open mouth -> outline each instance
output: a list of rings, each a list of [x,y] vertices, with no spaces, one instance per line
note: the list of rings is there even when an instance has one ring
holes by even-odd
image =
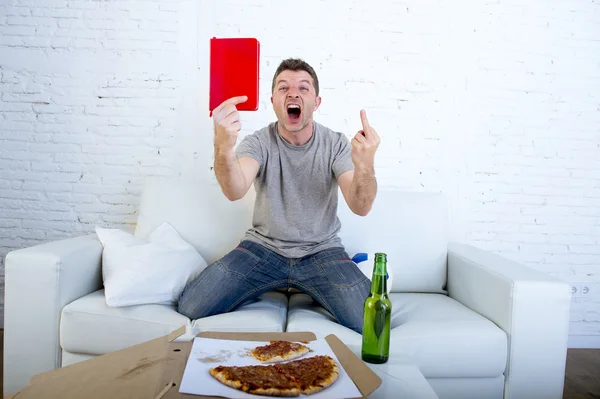
[[[301,110],[299,105],[293,104],[291,104],[287,106],[287,112],[290,119],[295,120],[299,119],[300,118]]]

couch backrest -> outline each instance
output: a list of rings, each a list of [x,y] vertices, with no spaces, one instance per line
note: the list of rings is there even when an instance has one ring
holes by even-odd
[[[179,232],[183,239],[195,247],[209,265],[237,246],[247,229],[251,227],[254,202],[254,192],[253,188],[242,200],[232,202],[225,197],[217,184],[209,185],[204,182],[179,178],[167,179],[152,178],[148,179],[140,200],[140,207],[135,232],[136,236],[145,237],[163,222],[168,222]]]
[[[348,254],[384,252],[388,254],[388,263],[394,274],[393,292],[436,292],[445,293],[446,278],[447,222],[447,209],[444,197],[440,194],[405,192],[380,188],[372,211],[365,217],[356,216],[348,208],[340,191],[338,212],[342,225],[340,236]],[[209,264],[213,262],[235,247],[251,224],[254,201],[254,188],[241,200],[233,202],[227,200],[216,183],[212,185],[192,180],[180,179],[155,179],[149,179],[142,194],[135,235],[145,237],[164,221],[174,226],[184,239],[194,246]]]
[[[359,252],[373,253],[382,252],[387,254],[388,267],[392,268],[393,276],[392,292],[425,292],[446,293],[446,266],[448,237],[447,233],[448,219],[445,197],[437,193],[410,192],[380,188],[372,208],[367,216],[362,217],[352,213],[341,195],[338,204],[338,215],[342,224],[340,235],[343,244],[350,257]]]

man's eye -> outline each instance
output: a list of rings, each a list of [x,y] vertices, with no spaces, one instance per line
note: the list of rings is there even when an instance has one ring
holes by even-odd
[[[301,90],[306,91],[308,91],[308,88],[306,87],[301,87]]]
[[[287,90],[287,87],[283,86],[279,88],[280,91]]]

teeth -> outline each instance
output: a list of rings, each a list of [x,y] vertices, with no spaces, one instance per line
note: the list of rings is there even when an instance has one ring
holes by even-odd
[[[299,109],[300,108],[299,105],[291,104],[292,105],[288,105],[288,109],[291,108],[295,108]]]

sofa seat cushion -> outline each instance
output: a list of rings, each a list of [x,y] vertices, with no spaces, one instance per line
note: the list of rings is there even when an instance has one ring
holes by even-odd
[[[166,335],[182,326],[186,326],[186,333],[177,340],[189,340],[206,326],[211,330],[236,331],[282,331],[286,321],[287,298],[284,294],[272,292],[264,294],[256,299],[245,304],[233,312],[208,317],[201,320],[193,321],[177,312],[176,306],[152,304],[113,308],[106,305],[104,290],[98,290],[71,303],[63,308],[60,323],[60,344],[62,349],[72,353],[95,355],[102,355]]]
[[[95,355],[102,355],[166,335],[182,326],[186,326],[186,330],[190,332],[190,320],[176,311],[174,306],[154,304],[122,307],[109,307],[106,302],[103,290],[99,290],[74,301],[63,308],[60,321],[60,344],[63,349],[70,352]]]
[[[487,377],[496,377],[502,375],[505,369],[507,360],[507,338],[506,333],[489,320],[449,297],[442,294],[392,293],[390,297],[392,304],[392,329],[389,361],[393,362],[395,355],[399,358],[411,358],[426,378]],[[290,299],[287,322],[287,331],[312,331],[320,338],[333,333],[337,336],[356,353],[360,353],[361,335],[336,323],[332,315],[305,294],[294,294]]]
[[[261,295],[255,300],[247,301],[234,311],[229,313],[220,314],[199,319],[192,321],[192,331],[196,334],[200,332],[207,331],[238,332],[284,332],[287,319],[288,298],[284,293],[272,291]]]

